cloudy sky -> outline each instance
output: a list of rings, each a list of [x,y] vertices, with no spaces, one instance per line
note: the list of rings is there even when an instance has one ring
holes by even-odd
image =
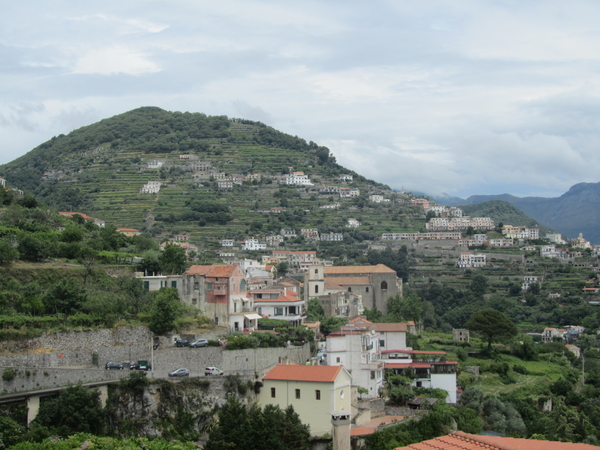
[[[577,182],[600,182],[600,1],[485,1],[385,0],[269,1],[245,0],[99,1],[55,0],[51,2],[23,0],[1,4],[0,20],[0,165],[14,159],[55,135],[142,106],[260,120],[280,130],[328,146],[342,165],[398,189],[462,196],[507,193],[520,196],[558,196]]]

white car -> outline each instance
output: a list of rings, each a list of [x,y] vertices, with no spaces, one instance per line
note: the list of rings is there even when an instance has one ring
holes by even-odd
[[[223,375],[224,372],[221,370],[215,367],[209,367],[205,368],[205,376],[214,375]]]

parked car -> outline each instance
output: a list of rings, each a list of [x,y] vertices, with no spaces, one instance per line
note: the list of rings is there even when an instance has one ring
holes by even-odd
[[[147,371],[151,370],[151,364],[146,360],[140,360],[136,362],[138,363],[131,364],[130,369],[133,370],[142,370]]]
[[[168,376],[171,377],[184,377],[189,376],[189,370],[186,368],[179,368],[175,370],[170,372],[169,372]]]
[[[208,340],[204,339],[197,339],[190,344],[190,347],[194,348],[201,347],[206,347],[208,344]]]
[[[179,347],[188,347],[190,346],[190,342],[186,339],[180,339],[176,341],[176,346]]]
[[[209,367],[205,368],[205,376],[214,375],[223,375],[224,372],[221,370],[215,367]]]
[[[105,366],[105,369],[108,370],[123,370],[123,365],[119,363],[115,362],[107,362]]]

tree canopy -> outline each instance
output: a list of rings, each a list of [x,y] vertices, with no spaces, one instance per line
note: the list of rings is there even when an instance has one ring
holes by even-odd
[[[501,339],[507,339],[517,335],[517,327],[510,321],[506,315],[494,309],[486,309],[474,312],[464,326],[469,330],[481,333],[485,336],[488,343],[488,349],[491,349],[491,345],[494,340]]]

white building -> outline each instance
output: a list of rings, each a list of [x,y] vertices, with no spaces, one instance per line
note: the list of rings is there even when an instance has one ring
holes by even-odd
[[[267,246],[266,244],[262,243],[260,243],[258,239],[250,238],[245,241],[242,250],[265,250]]]
[[[368,390],[367,398],[377,398],[383,386],[384,376],[384,363],[380,359],[379,335],[375,330],[373,324],[363,319],[356,319],[345,326],[340,331],[332,333],[327,336],[327,365],[333,366],[342,365],[352,374],[353,384]]]
[[[322,241],[343,241],[343,233],[336,233],[330,232],[332,233],[325,233],[321,234],[320,239]]]
[[[232,239],[225,239],[221,240],[221,246],[224,247],[233,247],[234,243],[234,240]]]
[[[298,297],[295,292],[284,288],[283,290],[275,289],[263,289],[249,291],[249,294],[252,298],[256,312],[261,316],[290,322],[295,326],[300,326],[306,318],[305,301]]]
[[[300,185],[311,186],[314,184],[310,180],[308,176],[302,172],[293,172],[293,173],[286,175],[284,179],[285,180],[285,184],[290,185]]]
[[[482,254],[473,254],[469,252],[462,252],[459,261],[457,262],[457,266],[464,269],[469,268],[478,268],[486,266],[486,255]]]
[[[162,183],[159,181],[149,181],[141,188],[140,189],[140,193],[148,194],[152,194],[159,193]]]
[[[370,202],[376,203],[380,203],[383,202],[384,198],[382,195],[370,195],[368,198]]]
[[[351,228],[357,228],[360,226],[360,222],[357,220],[353,218],[348,218],[348,222],[346,226],[346,227]]]
[[[397,374],[401,375],[410,370],[415,377],[412,382],[412,386],[436,389],[442,389],[448,392],[447,403],[453,404],[457,402],[457,386],[456,382],[457,378],[456,374],[458,365],[456,361],[446,361],[445,357],[446,353],[441,351],[419,351],[406,349],[404,350],[386,350],[381,352],[386,370],[392,370]]]

